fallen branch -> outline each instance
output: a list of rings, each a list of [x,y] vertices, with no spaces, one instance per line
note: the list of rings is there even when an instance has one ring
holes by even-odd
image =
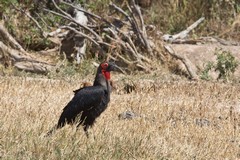
[[[94,31],[88,27],[80,24],[81,23],[79,23],[74,19],[70,16],[70,17],[64,15],[51,10],[45,9],[43,10],[46,11],[55,15],[59,16],[68,20],[75,23],[81,27],[85,29],[94,35],[98,41],[103,41],[101,37]]]
[[[23,52],[19,50],[13,49],[7,46],[2,42],[0,40],[0,55],[9,56],[13,63],[15,67],[22,70],[34,72],[39,73],[45,73],[49,71],[51,67],[55,66],[53,65],[43,61],[37,60],[36,59],[38,58],[33,58],[26,55],[24,54],[27,52]]]
[[[4,25],[1,21],[0,24],[0,41],[1,39],[7,44],[8,44],[13,48],[19,50],[23,52],[25,52],[25,51],[22,47],[11,35],[4,26]]]
[[[182,39],[186,38],[191,31],[196,28],[199,24],[205,20],[205,19],[206,18],[202,17],[199,19],[190,26],[185,30],[177,34],[173,35],[166,34],[162,36],[162,39],[165,41],[169,42],[173,42],[177,39]]]
[[[177,54],[173,49],[172,47],[168,45],[164,45],[164,48],[167,50],[169,54],[175,58],[180,60],[181,61],[182,61],[186,68],[191,78],[191,79],[196,80],[200,79],[198,77],[198,76],[192,68],[192,66],[191,62],[186,56]]]
[[[32,63],[28,61],[21,61],[23,62],[18,62],[14,63],[14,66],[20,70],[24,70],[24,71],[37,73],[44,74],[48,72],[52,66],[45,65],[40,63]]]

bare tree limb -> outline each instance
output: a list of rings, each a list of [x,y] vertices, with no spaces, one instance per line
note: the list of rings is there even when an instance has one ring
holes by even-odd
[[[141,22],[143,30],[140,29],[138,25],[137,21],[132,10],[130,6],[128,4],[128,9],[130,12],[132,17],[131,17],[124,11],[119,7],[116,5],[112,3],[110,3],[110,7],[111,6],[116,10],[121,13],[125,16],[126,16],[128,20],[132,26],[133,30],[137,36],[140,41],[147,50],[150,55],[153,55],[152,50],[148,42],[147,37],[146,31],[143,20],[141,13],[140,8],[136,6],[135,2],[133,0],[134,7],[138,14],[138,16]],[[126,37],[129,37],[125,35],[123,35]]]
[[[139,17],[142,29],[142,30],[139,31],[142,38],[142,40],[143,40],[149,54],[152,55],[153,55],[152,48],[151,48],[149,43],[147,39],[148,36],[147,35],[146,29],[144,23],[144,22],[140,8],[140,7],[135,4],[135,0],[132,0],[133,6],[137,13],[138,17]]]
[[[203,22],[205,18],[203,17],[202,17],[199,19],[191,25],[185,30],[177,34],[173,35],[166,34],[162,36],[162,39],[165,41],[173,42],[177,39],[182,39],[186,38],[191,31],[195,28],[202,22]]]
[[[143,38],[141,34],[141,30],[139,26],[136,18],[130,6],[128,4],[127,6],[129,11],[130,11],[132,18],[132,24],[131,22],[133,29],[133,30],[138,37],[139,41],[143,44],[142,45],[146,46],[145,45]]]
[[[198,76],[192,68],[192,66],[191,62],[186,56],[177,54],[171,46],[167,45],[166,45],[163,47],[167,50],[170,55],[182,61],[186,68],[190,76],[193,80],[197,80],[199,79]]]
[[[112,3],[110,3],[110,6],[114,8],[114,9],[122,14],[127,18],[130,23],[132,27],[134,32],[135,32],[139,39],[142,44],[144,45],[144,42],[141,37],[139,28],[137,23],[135,19],[134,20],[133,12],[132,12],[130,7],[128,5],[128,8],[132,14],[133,18],[132,18],[124,11],[119,7],[116,5]]]
[[[29,55],[25,55],[25,53],[22,53],[22,52],[11,48],[7,46],[2,42],[0,40],[0,53],[6,53],[10,55],[10,57],[11,57],[16,61],[27,61],[37,63],[41,63],[50,65],[48,64],[50,63],[47,63],[43,61],[37,60],[33,58],[28,56]]]
[[[143,18],[141,12],[140,7],[136,5],[135,0],[132,0],[132,3],[134,8],[138,14],[137,14],[139,18],[141,25],[142,30],[144,35],[146,35],[146,28],[145,27]]]
[[[44,62],[45,61],[36,60],[36,58],[32,58],[25,55],[22,51],[14,49],[11,48],[7,46],[2,42],[0,40],[0,55],[3,54],[6,56],[7,55],[13,59],[13,63],[15,67],[22,70],[34,72],[41,73],[45,73],[49,71],[54,65]]]
[[[23,52],[25,52],[25,51],[21,45],[13,38],[11,34],[9,34],[9,33],[6,28],[5,28],[3,23],[0,23],[0,40],[2,39],[13,48],[19,50]]]

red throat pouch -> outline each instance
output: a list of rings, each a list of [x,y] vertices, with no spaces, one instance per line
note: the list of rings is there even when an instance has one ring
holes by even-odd
[[[107,80],[110,80],[110,72],[104,71],[102,71],[103,74]]]

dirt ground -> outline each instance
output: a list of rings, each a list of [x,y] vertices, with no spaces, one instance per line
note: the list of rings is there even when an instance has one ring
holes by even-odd
[[[197,72],[204,69],[205,65],[209,62],[215,62],[216,64],[216,55],[214,54],[216,49],[222,49],[225,51],[230,51],[230,52],[240,63],[240,46],[230,46],[214,43],[209,43],[205,44],[194,45],[188,44],[173,44],[171,45],[175,51],[179,54],[184,54],[191,61],[193,65],[193,69]],[[235,77],[240,77],[240,66],[238,66],[234,74]],[[215,78],[216,80],[217,74],[212,74],[214,80]],[[183,68],[182,65],[181,68]]]

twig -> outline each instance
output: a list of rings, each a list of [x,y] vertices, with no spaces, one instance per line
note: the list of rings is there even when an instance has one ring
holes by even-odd
[[[111,2],[109,5],[109,6],[114,8],[116,10],[124,15],[130,22],[131,24],[132,22],[132,20],[130,16],[124,11],[119,7]]]
[[[48,29],[52,29],[51,28],[47,23],[39,14],[40,13],[34,12],[34,14],[35,14],[39,17],[37,18],[41,18],[40,19],[45,25]]]
[[[123,48],[124,49],[130,51],[130,53],[132,53],[136,59],[139,59],[138,55],[137,57],[138,54],[130,44],[129,46],[129,43],[123,41],[112,29],[108,28],[109,32],[110,30],[111,32],[114,36],[115,39],[114,39],[111,37],[107,35],[108,38],[120,44]],[[128,36],[125,35],[125,37],[128,37],[127,39],[129,40],[129,39],[131,40]]]

